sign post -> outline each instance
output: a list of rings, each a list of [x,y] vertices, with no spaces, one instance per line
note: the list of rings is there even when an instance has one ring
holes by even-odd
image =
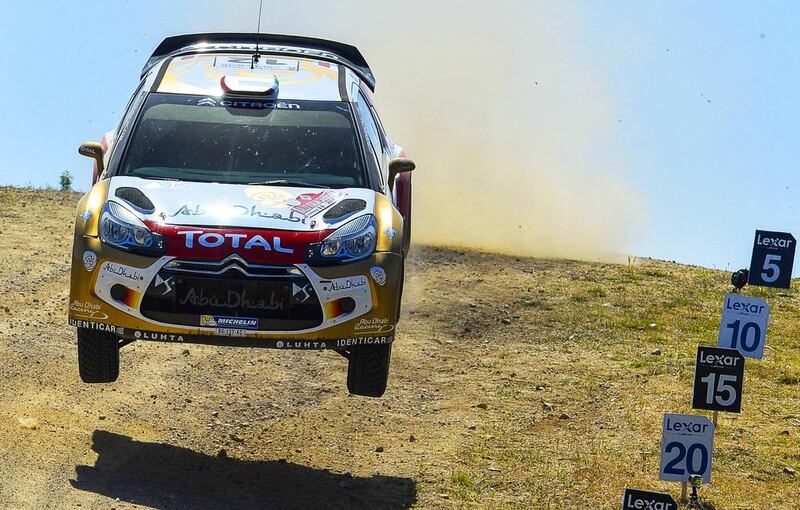
[[[692,408],[715,411],[714,426],[716,426],[716,412],[720,411],[724,412],[741,413],[741,407],[745,359],[737,350],[716,347],[698,346],[696,364]]]
[[[749,272],[748,283],[752,285],[789,289],[796,246],[796,241],[792,234],[779,232],[756,230],[754,245]]]
[[[713,451],[714,427],[707,417],[698,415],[672,414],[668,413],[664,415],[662,435],[660,474],[660,480],[685,482],[689,480],[690,475],[697,475],[702,477],[703,483],[710,483]]]
[[[760,298],[749,297],[738,294],[729,293],[725,295],[717,346],[726,348],[737,349],[743,356],[758,359],[763,358],[770,309],[766,301]]]
[[[626,488],[624,493],[623,500],[622,510],[639,510],[646,509],[669,510],[678,510],[678,506],[672,496],[668,494],[654,492],[634,489]]]

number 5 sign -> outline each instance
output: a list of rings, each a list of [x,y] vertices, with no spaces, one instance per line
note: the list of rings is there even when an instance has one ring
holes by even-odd
[[[789,289],[796,246],[796,240],[791,234],[786,233],[756,230],[756,233],[748,280],[750,285],[784,288]]]
[[[737,349],[743,356],[758,359],[763,358],[769,314],[769,307],[763,299],[744,296],[737,294],[725,294],[723,310],[718,339],[718,347]]]
[[[713,450],[714,426],[706,416],[675,414],[665,414],[663,425],[660,470],[660,480],[687,482],[690,475],[700,475],[706,484],[711,482],[711,469]]]

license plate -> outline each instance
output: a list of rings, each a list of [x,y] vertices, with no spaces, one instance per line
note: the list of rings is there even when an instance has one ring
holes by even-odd
[[[224,328],[215,328],[215,332],[218,336],[237,337],[245,337],[247,330],[242,329]]]

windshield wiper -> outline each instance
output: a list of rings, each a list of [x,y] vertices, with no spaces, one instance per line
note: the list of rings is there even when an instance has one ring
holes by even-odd
[[[150,176],[134,175],[135,177],[139,177],[144,179],[153,180],[175,181],[179,181],[180,179],[168,177],[156,176]]]
[[[330,188],[330,186],[323,185],[317,184],[313,184],[305,182],[286,179],[277,179],[273,180],[257,182],[251,182],[247,185],[279,186],[298,187],[321,188]]]

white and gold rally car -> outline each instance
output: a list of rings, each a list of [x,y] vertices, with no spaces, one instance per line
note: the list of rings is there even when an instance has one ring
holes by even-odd
[[[405,258],[410,242],[411,172],[415,165],[387,137],[373,106],[374,76],[356,47],[330,41],[293,36],[244,34],[199,34],[166,38],[149,59],[118,127],[105,135],[101,143],[85,142],[78,152],[96,160],[93,188],[79,201],[74,237],[69,320],[77,329],[79,373],[85,383],[114,382],[119,374],[119,347],[138,339],[291,349],[332,349],[349,358],[347,388],[353,395],[381,396],[386,388],[390,355],[400,308]]]

